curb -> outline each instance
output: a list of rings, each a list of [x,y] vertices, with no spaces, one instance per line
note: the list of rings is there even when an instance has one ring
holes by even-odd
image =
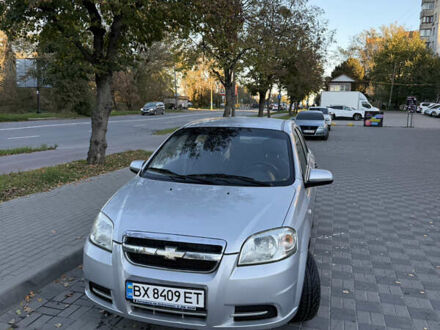
[[[17,278],[11,281],[8,281],[7,285],[0,283],[0,313],[4,312],[13,305],[21,301],[31,291],[35,291],[56,279],[66,272],[74,268],[82,263],[83,244],[80,247],[76,248],[64,256],[60,255],[58,258],[50,260],[49,262],[40,268],[35,270],[34,274],[29,274],[22,278]],[[41,263],[45,263],[43,259]]]

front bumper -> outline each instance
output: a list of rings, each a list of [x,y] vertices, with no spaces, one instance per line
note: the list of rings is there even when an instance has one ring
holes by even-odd
[[[324,128],[326,129],[316,129],[314,133],[306,133],[303,129],[302,132],[305,137],[325,137],[328,133],[328,129]]]
[[[211,329],[215,328],[226,329],[234,328],[251,329],[266,329],[280,326],[286,324],[296,313],[300,300],[303,282],[305,260],[299,253],[279,262],[263,265],[236,267],[238,254],[224,255],[216,271],[205,274],[201,273],[181,272],[136,266],[127,261],[124,255],[120,244],[114,243],[113,248],[113,254],[99,248],[87,241],[84,250],[84,274],[86,282],[86,295],[94,302],[110,312],[139,321],[166,326],[196,329]],[[156,313],[143,309],[137,308],[125,299],[125,284],[127,280],[144,283],[201,289],[205,289],[206,295],[206,318],[193,318],[180,315],[164,313]],[[271,318],[251,321],[236,321],[233,316],[236,306],[248,306],[251,305],[270,305],[276,307],[277,315]],[[90,282],[109,289],[111,293],[111,300],[103,299],[90,290]]]

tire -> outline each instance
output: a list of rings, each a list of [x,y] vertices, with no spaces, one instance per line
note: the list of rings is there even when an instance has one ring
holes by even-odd
[[[309,251],[308,254],[306,268],[305,272],[303,288],[300,303],[296,314],[291,322],[301,322],[309,320],[316,316],[319,309],[321,292],[320,289],[320,280],[317,266],[313,256]]]
[[[141,112],[141,115],[144,116],[146,114],[143,112]]]
[[[325,135],[322,139],[326,141],[328,140],[329,136],[328,132],[327,135]]]
[[[330,115],[332,116],[332,120],[335,120],[336,118],[335,114]]]
[[[360,114],[356,113],[355,115],[354,113],[353,119],[356,121],[358,121],[362,119],[362,116]]]

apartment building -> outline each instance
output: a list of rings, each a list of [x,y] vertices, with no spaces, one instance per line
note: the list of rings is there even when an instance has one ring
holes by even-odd
[[[420,35],[422,39],[427,43],[425,44],[440,56],[440,36],[439,32],[440,24],[439,20],[440,10],[440,0],[422,0],[421,12],[420,17]]]

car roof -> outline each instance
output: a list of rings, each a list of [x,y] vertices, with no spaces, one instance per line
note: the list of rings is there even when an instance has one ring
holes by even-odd
[[[189,123],[184,126],[185,128],[192,127],[227,127],[250,128],[259,128],[286,131],[286,122],[288,121],[277,119],[264,118],[242,117],[231,117],[229,118],[211,118],[203,119],[195,121]]]

